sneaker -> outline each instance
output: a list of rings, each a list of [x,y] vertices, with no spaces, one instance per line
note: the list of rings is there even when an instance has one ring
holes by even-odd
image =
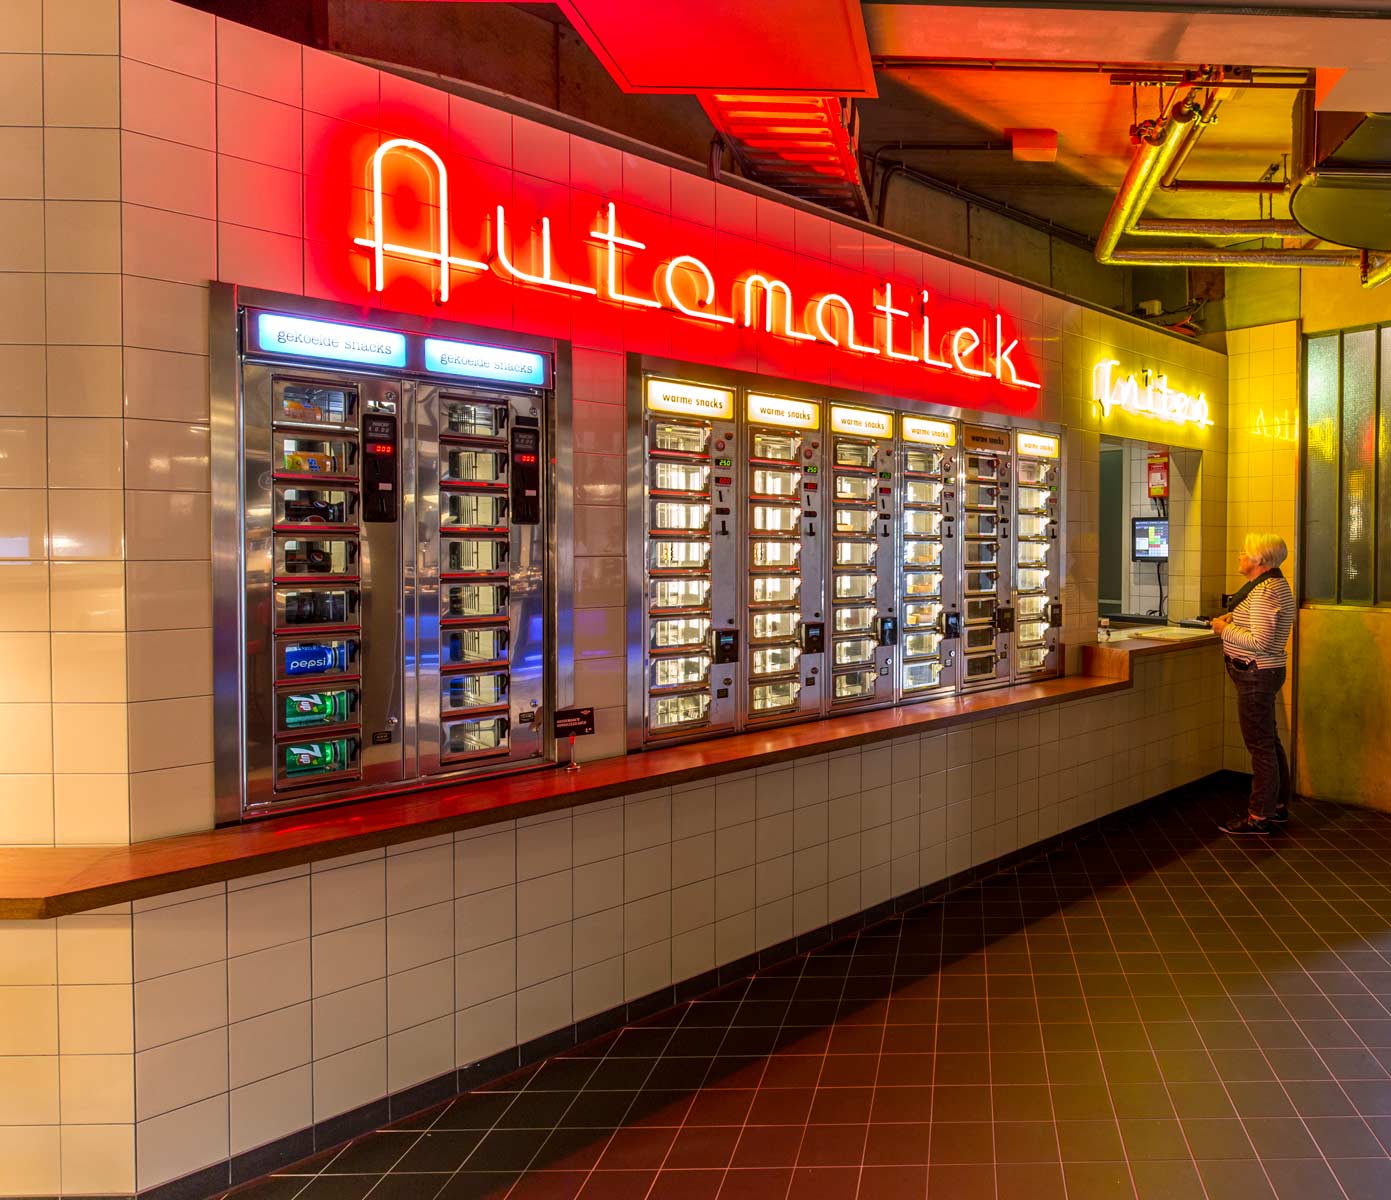
[[[1282,828],[1288,824],[1289,820],[1289,810],[1287,806],[1282,806],[1266,818],[1267,822],[1275,826]]]
[[[1272,823],[1266,820],[1253,818],[1248,815],[1243,815],[1222,823],[1219,827],[1221,831],[1233,836],[1245,836],[1268,835],[1275,831]]]

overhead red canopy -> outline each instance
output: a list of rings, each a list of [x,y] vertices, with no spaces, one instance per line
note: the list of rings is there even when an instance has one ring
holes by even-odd
[[[859,0],[560,0],[560,8],[624,91],[635,93],[692,93],[742,91],[870,97],[877,95],[862,12]]]

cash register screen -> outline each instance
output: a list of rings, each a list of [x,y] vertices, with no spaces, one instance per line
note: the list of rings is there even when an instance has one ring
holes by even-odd
[[[1139,562],[1157,562],[1168,561],[1169,555],[1168,520],[1152,518],[1132,518],[1132,560]]]

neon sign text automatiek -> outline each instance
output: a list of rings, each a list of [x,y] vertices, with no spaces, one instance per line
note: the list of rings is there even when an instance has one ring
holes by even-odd
[[[602,267],[593,283],[563,278],[556,273],[550,218],[541,217],[538,230],[528,231],[531,247],[522,266],[521,243],[525,235],[509,225],[505,205],[497,204],[484,222],[490,251],[475,258],[460,252],[452,239],[448,169],[438,153],[420,142],[399,138],[382,143],[371,162],[372,234],[353,240],[372,254],[372,288],[384,290],[388,259],[406,259],[433,265],[436,302],[448,303],[454,275],[494,272],[524,284],[646,308],[660,309],[711,324],[749,328],[760,325],[765,333],[799,342],[824,342],[841,350],[944,370],[969,378],[992,379],[1010,388],[1039,390],[1040,382],[1021,376],[1013,359],[1019,339],[1007,338],[1002,317],[997,312],[979,326],[934,327],[927,290],[913,300],[896,300],[893,284],[884,280],[872,309],[882,317],[868,341],[861,334],[855,308],[845,296],[832,292],[819,293],[806,305],[799,329],[792,290],[785,281],[752,270],[733,282],[729,311],[721,311],[717,281],[708,265],[692,254],[658,258],[650,296],[623,291],[622,256],[649,250],[644,242],[622,235],[617,208],[611,201],[601,208],[586,239],[604,247]],[[388,238],[385,215],[384,164],[394,155],[410,156],[432,176],[435,211],[432,246],[408,245]]]

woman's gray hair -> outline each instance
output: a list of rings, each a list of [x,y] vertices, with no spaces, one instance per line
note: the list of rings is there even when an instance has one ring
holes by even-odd
[[[1266,568],[1278,567],[1288,557],[1288,548],[1284,539],[1277,534],[1253,532],[1246,535],[1243,544],[1243,551],[1250,560]]]

